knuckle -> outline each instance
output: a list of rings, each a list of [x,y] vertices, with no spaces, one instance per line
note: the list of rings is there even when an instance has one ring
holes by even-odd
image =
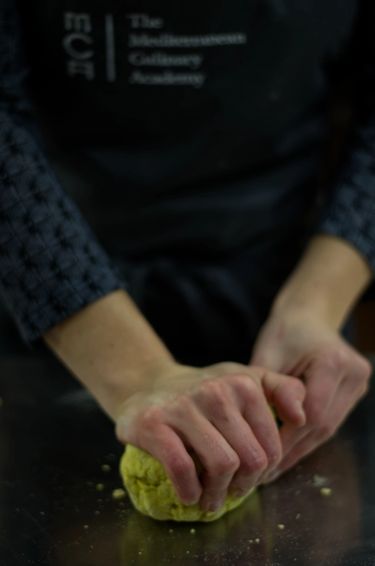
[[[248,477],[254,475],[254,473],[262,472],[267,468],[268,462],[266,456],[258,455],[260,456],[253,456],[252,458],[248,458],[241,462],[240,470],[241,474]]]
[[[221,389],[221,381],[217,378],[213,378],[215,379],[208,379],[202,383],[202,389],[207,395],[214,396],[218,394],[218,393]]]
[[[248,455],[241,460],[240,465],[239,472],[243,475],[250,476],[254,474],[265,470],[269,463],[269,459],[264,451],[260,450],[252,450]]]
[[[341,372],[342,368],[346,366],[349,361],[349,353],[346,348],[339,347],[335,349],[324,352],[321,358],[321,364],[326,371],[330,373],[336,374]]]
[[[329,376],[333,376],[335,377],[342,372],[342,369],[347,366],[349,355],[345,348],[340,348],[340,347],[333,350],[331,349],[320,352],[319,358],[317,362],[317,367],[322,373],[326,373],[328,377]]]
[[[208,400],[213,403],[216,409],[223,409],[227,402],[227,396],[222,382],[218,380],[207,381],[204,385],[204,391],[206,395]]]
[[[362,385],[359,389],[359,394],[360,398],[365,396],[369,392],[370,386],[369,382],[368,380],[364,380],[362,383]]]
[[[236,384],[236,390],[242,399],[251,403],[258,397],[260,391],[257,383],[252,379],[246,379],[248,380],[240,379],[239,375]]]
[[[361,357],[359,361],[359,374],[362,379],[367,382],[370,378],[373,370],[371,363],[365,358]]]
[[[145,409],[140,417],[140,423],[141,428],[152,429],[162,421],[162,408],[155,406],[150,406]]]
[[[244,368],[242,365],[235,362],[221,362],[215,365],[219,369],[224,373],[230,374],[232,373],[239,372],[244,370]]]
[[[242,475],[247,476],[251,476],[254,472],[255,471],[254,464],[254,460],[249,458],[245,458],[241,463],[238,472]]]
[[[355,399],[359,399],[364,396],[367,392],[369,387],[369,382],[365,379],[361,379],[353,376],[352,378],[348,379],[347,384],[347,391],[351,398]]]
[[[218,460],[211,468],[215,471],[217,475],[225,475],[233,473],[239,468],[240,462],[239,457],[235,454],[230,455],[226,455]]]
[[[249,406],[254,405],[259,405],[260,410],[264,411],[266,406],[263,401],[267,401],[267,394],[265,388],[256,380],[251,379],[247,379],[238,381],[238,385],[234,388],[235,392],[235,399],[240,400],[240,404],[245,404]],[[268,427],[266,414],[264,416],[264,422],[263,420],[264,429]],[[269,401],[267,405],[269,406]],[[268,411],[265,412],[268,414]]]
[[[258,452],[253,455],[253,467],[254,471],[258,472],[262,472],[263,471],[267,468],[268,464],[268,460],[266,454],[261,452]]]
[[[187,394],[180,394],[175,400],[173,404],[173,412],[177,417],[184,418],[191,412],[192,408],[192,401],[191,397]]]
[[[347,382],[350,392],[360,398],[368,392],[370,383],[370,379],[372,371],[372,367],[369,361],[365,358],[361,356],[358,356],[352,366],[352,370]]]
[[[241,390],[242,388],[246,387],[246,384],[249,379],[249,376],[243,374],[237,373],[236,374],[230,375],[227,380],[228,383],[237,390]]]

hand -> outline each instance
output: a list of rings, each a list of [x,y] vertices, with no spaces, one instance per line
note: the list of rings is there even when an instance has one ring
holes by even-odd
[[[347,416],[367,391],[371,369],[370,363],[344,340],[337,331],[316,316],[301,309],[297,312],[287,311],[271,315],[261,331],[254,348],[250,363],[264,366],[272,370],[298,377],[305,383],[306,393],[304,408],[306,416],[306,424],[299,428],[291,423],[284,423],[280,432],[283,450],[283,459],[275,471],[264,475],[263,483],[270,481],[293,466],[300,460],[334,435]]]
[[[305,388],[299,380],[254,367],[249,367],[235,363],[220,363],[204,368],[176,365],[169,372],[164,371],[157,377],[153,376],[146,388],[128,398],[122,406],[117,422],[116,432],[120,441],[138,446],[152,455],[162,463],[180,498],[186,504],[199,503],[204,510],[214,510],[220,507],[229,490],[239,496],[246,493],[256,484],[263,473],[272,472],[279,463],[282,455],[279,433],[270,405],[274,407],[277,413],[284,422],[294,428],[304,425],[305,419],[302,406]],[[191,456],[192,451],[198,456],[202,471],[198,471]]]

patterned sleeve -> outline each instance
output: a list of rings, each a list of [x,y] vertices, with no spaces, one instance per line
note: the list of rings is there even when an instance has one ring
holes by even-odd
[[[375,271],[375,2],[371,0],[364,0],[361,4],[357,28],[353,40],[348,68],[353,86],[355,109],[355,125],[351,142],[347,148],[345,164],[333,189],[331,198],[325,209],[318,227],[319,231],[342,238],[354,246],[367,261],[374,273]]]
[[[86,305],[123,286],[104,251],[96,240],[76,207],[60,186],[32,131],[32,112],[30,103],[23,89],[23,84],[27,71],[22,61],[20,29],[14,7],[14,0],[0,0],[0,291],[4,302],[14,319],[24,340],[30,344],[47,330]]]

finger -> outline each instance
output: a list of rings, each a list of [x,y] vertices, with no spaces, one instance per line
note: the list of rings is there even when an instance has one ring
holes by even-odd
[[[275,407],[278,415],[283,422],[289,422],[297,426],[304,426],[306,419],[303,404],[305,398],[306,392],[304,385],[299,379],[267,371],[265,371],[262,382],[267,399],[270,404]]]
[[[270,467],[275,467],[280,460],[282,454],[280,437],[274,413],[272,411],[264,393],[254,382],[248,380],[246,389],[242,391],[243,413],[245,419],[249,424],[252,431],[265,452]]]
[[[299,437],[296,437],[292,448],[284,457],[280,465],[275,473],[279,475],[294,466],[300,460],[306,456],[328,440],[333,436],[355,406],[364,393],[365,389],[362,381],[354,379],[352,377],[343,379],[337,392],[330,405],[326,410],[325,414],[319,427]],[[266,478],[268,482],[274,479],[271,475]]]
[[[273,473],[274,471],[280,463],[282,456],[282,446],[279,432],[275,418],[269,408],[269,406],[264,398],[262,411],[253,411],[249,405],[247,412],[246,417],[258,441],[264,450],[268,460],[268,464],[255,479],[255,484],[261,481],[265,474]]]
[[[349,376],[342,381],[341,386],[332,404],[329,408],[327,421],[321,431],[322,435],[328,437],[332,436],[343,423],[351,412],[352,412],[367,390],[366,383]]]
[[[228,487],[231,483],[232,479],[240,464],[239,457],[237,454],[215,426],[198,410],[191,406],[189,409],[189,418],[179,419],[175,419],[173,423],[173,428],[181,434],[185,442],[195,451],[198,456],[203,469],[200,476],[200,481],[203,489],[200,504],[202,508],[207,511],[213,511],[218,509],[222,504],[227,494]]]
[[[280,450],[276,451],[275,446],[270,443],[268,455],[264,447],[249,426],[248,422],[240,415],[231,421],[230,426],[220,426],[220,430],[239,457],[240,464],[231,481],[228,491],[236,496],[240,496],[246,494],[257,484],[258,480],[266,468],[269,461],[268,458],[272,453],[273,468],[281,460],[281,444],[277,434],[276,441],[280,446]]]
[[[238,496],[247,492],[256,484],[257,480],[270,463],[274,468],[281,460],[281,444],[275,420],[263,395],[259,393],[257,385],[244,378],[240,386],[243,391],[241,403],[243,411],[243,416],[240,412],[238,404],[229,399],[222,403],[218,402],[213,406],[205,407],[203,400],[199,401],[203,406],[204,412],[216,428],[222,434],[239,458],[239,466],[232,479],[230,486],[230,491]],[[247,389],[250,383],[250,393]]]
[[[344,377],[343,373],[329,371],[331,370],[324,365],[317,364],[307,370],[305,374],[306,390],[305,410],[308,418],[312,425],[316,426],[320,424],[321,417],[326,411],[333,401]]]
[[[301,428],[296,429],[296,427],[288,424],[286,424],[281,427],[280,432],[280,438],[281,440],[283,457],[279,465],[276,469],[270,471],[263,475],[260,483],[268,483],[275,480],[280,474],[280,469],[283,465],[289,453],[305,438],[311,433],[311,428],[306,426]],[[288,446],[288,451],[283,447]]]
[[[281,433],[284,457],[285,459],[294,448],[310,431],[320,429],[326,420],[326,415],[340,388],[343,376],[340,372],[335,373],[324,363],[317,363],[305,370],[306,397],[304,403],[304,407],[306,418],[305,427],[301,428],[299,431],[286,426]]]
[[[200,407],[214,425],[224,436],[240,458],[240,466],[231,485],[231,489],[242,488],[246,491],[256,483],[256,479],[261,475],[268,466],[275,467],[281,460],[281,444],[276,422],[260,384],[253,379],[248,379],[247,374],[232,376],[227,380],[227,388],[221,396],[216,392],[214,402],[209,398],[203,396],[198,401]]]
[[[268,478],[267,483],[275,479],[297,464],[301,460],[317,449],[320,445],[328,439],[327,437],[323,440],[319,433],[315,431],[308,434],[299,442],[295,445],[293,449],[283,460],[281,464],[275,472],[273,476],[272,475]]]
[[[237,496],[245,494],[255,485],[267,466],[276,467],[281,458],[281,444],[274,418],[265,400],[262,405],[262,396],[258,395],[260,399],[257,403],[250,402],[244,409],[242,417],[238,407],[230,402],[223,406],[215,407],[214,413],[209,415],[214,425],[221,433],[239,457],[239,466],[232,479],[229,491]]]
[[[282,445],[283,455],[283,460],[287,455],[294,447],[297,444],[310,433],[312,429],[310,425],[308,424],[301,428],[295,429],[297,428],[287,424],[281,427],[280,432],[280,436]]]
[[[202,488],[193,459],[188,453],[182,441],[176,433],[169,427],[163,424],[161,424],[151,430],[144,430],[139,436],[139,446],[158,460],[159,460],[164,467],[175,488],[177,494],[183,503],[190,505],[198,502],[202,492]]]
[[[305,427],[297,428],[287,423],[282,426],[280,432],[280,436],[282,445],[283,457],[282,461],[278,469],[273,473],[267,474],[262,480],[267,483],[275,479],[275,474],[280,474],[280,470],[288,469],[292,464],[288,464],[286,469],[284,464],[290,460],[294,463],[300,458],[304,456],[302,447],[305,446],[310,450],[310,443],[309,438],[321,435],[321,431],[328,419],[329,411],[340,387],[340,382],[331,376],[327,376],[322,372],[318,373],[308,373],[306,380],[306,397],[304,405],[306,417]]]
[[[251,366],[255,366],[264,367],[270,370],[275,372],[280,371],[283,361],[284,356],[281,348],[276,348],[272,345],[268,346],[263,343],[261,348],[258,349],[256,345],[255,346],[250,359],[249,364]]]

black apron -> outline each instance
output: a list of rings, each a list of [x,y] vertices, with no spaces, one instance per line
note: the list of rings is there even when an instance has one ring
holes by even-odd
[[[169,0],[149,1],[37,0],[32,3],[20,0],[26,50],[32,71],[29,84],[43,135],[41,139],[66,191],[71,193],[98,236],[127,278],[133,297],[168,344],[185,359],[201,349],[195,358],[203,363],[218,357],[243,359],[266,314],[273,296],[295,263],[312,228],[318,195],[318,179],[323,145],[327,135],[326,104],[329,88],[329,69],[344,48],[352,30],[358,3],[354,0],[249,0],[190,2],[183,6]],[[179,328],[178,311],[186,313],[186,329]]]

